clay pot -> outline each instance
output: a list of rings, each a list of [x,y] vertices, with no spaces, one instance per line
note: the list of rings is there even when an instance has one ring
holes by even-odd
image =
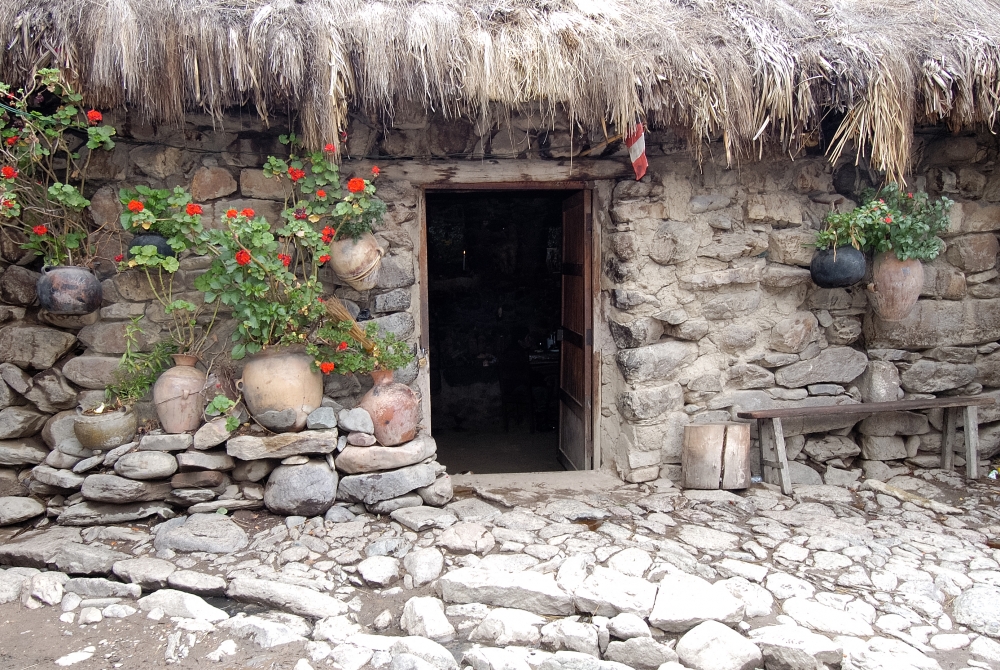
[[[379,245],[375,237],[370,233],[366,233],[356,240],[349,237],[341,240],[334,240],[330,245],[330,265],[339,278],[356,290],[360,291],[369,290],[376,285],[378,272],[384,252]]]
[[[408,387],[399,383],[393,383],[393,371],[374,371],[372,375],[375,385],[362,398],[358,405],[370,414],[374,424],[374,434],[379,443],[385,446],[396,446],[410,441],[416,436],[419,401],[418,395]]]
[[[131,258],[134,254],[133,250],[139,247],[150,245],[155,246],[159,255],[166,257],[173,257],[176,255],[173,249],[168,243],[167,238],[160,234],[150,232],[136,235],[129,244],[128,255]]]
[[[153,387],[153,398],[159,420],[165,432],[173,434],[195,431],[203,423],[203,414],[206,401],[204,393],[206,374],[195,367],[198,359],[195,355],[173,354],[175,366],[162,373]]]
[[[244,366],[243,376],[236,384],[241,391],[248,409],[255,420],[263,426],[274,432],[297,432],[305,428],[307,416],[321,405],[323,396],[323,379],[321,373],[312,369],[313,358],[305,353],[304,347],[283,347],[266,349],[252,356]]]
[[[39,303],[45,309],[54,314],[69,315],[80,315],[92,313],[101,307],[102,299],[101,283],[91,270],[87,268],[70,266],[42,267],[41,275],[37,281],[36,286]]]
[[[924,270],[920,261],[913,259],[905,261],[898,260],[892,251],[876,255],[872,264],[872,279],[866,291],[871,305],[876,314],[884,321],[895,322],[905,318],[917,301],[924,284]]]
[[[833,249],[825,249],[817,251],[812,260],[810,266],[811,277],[814,283],[821,288],[838,288],[850,286],[862,280],[866,273],[867,265],[864,253],[851,246],[847,245]]]
[[[132,441],[135,435],[137,427],[137,420],[135,414],[130,410],[118,410],[101,414],[89,415],[82,414],[78,416],[74,425],[74,433],[83,447],[98,450],[108,450],[122,445]]]

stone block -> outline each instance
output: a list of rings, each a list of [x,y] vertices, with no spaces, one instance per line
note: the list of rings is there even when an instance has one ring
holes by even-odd
[[[868,364],[866,369],[855,382],[861,394],[863,402],[889,402],[898,400],[901,392],[900,381],[898,370],[894,364],[888,361],[871,360]]]
[[[914,393],[933,393],[963,387],[970,383],[976,378],[977,368],[973,365],[962,365],[923,359],[912,364],[901,376],[901,385],[907,391]]]
[[[852,381],[864,372],[868,363],[867,357],[859,351],[845,347],[829,347],[814,358],[796,363],[780,369],[775,375],[776,383],[789,388],[799,388],[812,384],[829,382],[836,383],[844,383]]]
[[[42,412],[53,414],[61,410],[66,410],[75,407],[77,403],[77,391],[66,380],[62,373],[55,369],[48,369],[34,376],[31,381],[31,388],[23,396],[32,403]]]
[[[752,289],[728,291],[721,291],[703,299],[702,306],[702,314],[706,320],[715,320],[734,319],[748,314],[759,307],[762,296],[761,290],[757,287]]]
[[[854,441],[847,437],[832,435],[828,435],[821,438],[811,438],[806,440],[802,450],[811,458],[817,462],[822,463],[834,459],[849,458],[860,454],[860,448]]]
[[[667,221],[660,225],[653,237],[648,250],[649,257],[655,262],[661,265],[684,262],[693,258],[698,251],[699,243],[699,236],[692,231],[690,224],[673,221]]]
[[[175,147],[156,145],[142,145],[130,151],[129,157],[134,165],[143,173],[154,178],[163,179],[182,172],[186,158],[183,151]]]
[[[410,290],[403,288],[398,288],[376,296],[373,303],[372,313],[391,313],[409,310],[411,303]]]
[[[811,312],[800,311],[787,318],[780,320],[772,327],[770,343],[771,348],[777,351],[785,353],[798,353],[803,351],[811,342],[815,341],[819,334],[819,326],[817,318]]]
[[[811,280],[811,274],[808,269],[791,265],[786,265],[775,263],[768,263],[763,272],[761,282],[765,287],[777,289],[788,288],[807,283]]]
[[[327,431],[303,431],[299,433],[289,433],[263,437],[248,435],[240,436],[229,439],[226,445],[227,452],[230,456],[245,461],[263,459],[277,459],[300,454],[325,454],[332,453],[337,445],[338,432],[334,430]]]
[[[623,376],[631,383],[655,380],[667,380],[680,366],[692,363],[698,355],[698,347],[694,344],[685,342],[667,341],[640,348],[623,350],[618,353],[616,359]]]
[[[119,321],[121,322],[100,322],[86,327],[78,333],[79,340],[97,354],[123,354],[126,349],[126,331],[132,322]],[[145,318],[139,321],[140,329],[136,338],[136,346],[139,351],[150,351],[154,345],[163,339],[159,326]]]
[[[41,276],[39,273],[17,265],[10,265],[0,276],[0,300],[10,305],[29,306],[37,300],[36,286],[37,280]]]
[[[833,319],[832,323],[825,330],[827,340],[830,345],[846,345],[851,344],[859,339],[863,331],[861,319],[853,316],[841,316]]]
[[[991,233],[984,233],[958,237],[950,240],[948,245],[947,256],[948,261],[967,272],[981,272],[993,268],[996,264],[996,258],[1000,250],[1000,246],[995,235]]]
[[[115,373],[120,362],[120,357],[114,356],[103,356],[86,354],[71,359],[65,363],[62,369],[63,375],[73,383],[86,389],[102,390],[115,382]]]
[[[765,368],[752,364],[738,364],[729,368],[727,372],[729,383],[739,389],[759,389],[772,387],[774,383],[774,374]]]
[[[293,189],[291,182],[286,177],[268,177],[261,169],[243,169],[240,173],[240,192],[246,198],[273,200],[282,202],[291,197]]]
[[[192,198],[198,202],[217,199],[234,193],[237,189],[237,183],[229,171],[221,167],[203,167],[194,172],[190,189]]]
[[[798,198],[789,194],[781,193],[766,193],[748,197],[747,206],[747,218],[751,220],[768,220],[788,224],[801,224],[803,220],[803,214],[802,205]]]
[[[1000,206],[983,204],[979,202],[962,202],[961,207],[961,232],[968,233],[988,232],[1000,230]],[[1000,181],[995,176],[990,183],[1000,186]],[[957,202],[953,209],[959,207]]]
[[[701,319],[690,319],[683,322],[678,325],[665,328],[665,332],[670,336],[682,340],[696,342],[702,339],[709,333],[710,329],[708,321]]]
[[[864,435],[879,436],[887,437],[897,435],[919,435],[928,433],[930,429],[927,415],[911,412],[891,412],[872,415],[862,420],[856,429]]]
[[[13,364],[21,368],[32,368],[38,370],[43,370],[51,367],[76,344],[77,339],[73,334],[64,332],[49,327],[14,324],[0,329],[0,362]]]
[[[772,230],[768,238],[768,257],[770,261],[787,265],[808,267],[815,252],[816,231],[801,229]]]
[[[724,328],[717,332],[711,334],[712,341],[723,350],[729,353],[734,353],[751,348],[756,342],[758,334],[758,328],[752,323],[735,323]]]
[[[399,249],[385,256],[382,260],[382,264],[378,272],[376,288],[385,290],[389,289],[406,288],[416,283],[412,251]]]
[[[920,300],[903,320],[896,322],[887,322],[872,314],[866,315],[864,322],[865,337],[869,348],[902,349],[926,349],[938,346],[965,346],[997,341],[1000,337],[1000,298],[984,300],[938,301]]]
[[[617,400],[618,409],[622,416],[628,420],[646,420],[658,417],[667,411],[680,411],[684,405],[683,390],[679,383],[674,383],[648,388],[641,388],[620,393]]]
[[[712,272],[707,272],[680,276],[679,281],[683,288],[706,290],[732,284],[751,284],[759,282],[763,276],[764,263],[762,258],[759,262],[750,265]]]
[[[613,338],[617,347],[621,349],[635,348],[654,343],[659,340],[664,330],[661,322],[651,317],[642,317],[626,323],[621,323],[612,319],[607,320]]]
[[[861,435],[861,457],[866,460],[877,461],[884,461],[905,459],[907,455],[903,438],[894,436],[881,436]]]

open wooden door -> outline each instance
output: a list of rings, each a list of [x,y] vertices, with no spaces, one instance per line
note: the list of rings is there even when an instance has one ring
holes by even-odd
[[[590,290],[592,274],[592,210],[591,191],[578,191],[563,202],[562,314],[561,325],[562,332],[559,399],[559,458],[567,469],[584,470],[593,468],[592,401],[592,376],[591,372],[593,348],[592,313]]]

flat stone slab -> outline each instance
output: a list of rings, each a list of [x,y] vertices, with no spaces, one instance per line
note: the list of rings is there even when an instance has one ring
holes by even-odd
[[[166,549],[185,552],[231,553],[245,548],[250,543],[246,532],[228,517],[218,514],[198,514],[171,520],[159,526],[153,546],[159,551]]]
[[[0,564],[45,569],[57,552],[67,543],[82,543],[81,531],[76,529],[56,527],[38,531],[28,532],[14,540],[0,543]]]
[[[66,507],[57,519],[58,523],[65,526],[85,526],[113,524],[139,520],[154,516],[169,519],[175,516],[173,508],[159,501],[120,504],[93,502],[87,501]]]
[[[226,444],[227,453],[234,458],[247,461],[260,459],[281,458],[301,454],[330,454],[336,449],[338,434],[336,429],[320,431],[303,431],[299,433],[288,433],[265,437],[260,437],[247,435],[230,438]]]
[[[390,514],[391,518],[414,532],[418,532],[430,528],[436,528],[443,529],[453,525],[458,521],[457,517],[449,511],[430,507],[419,506],[421,507],[409,507],[397,509]]]
[[[447,573],[438,580],[438,588],[444,601],[455,603],[480,603],[493,606],[520,609],[542,615],[569,615],[575,612],[573,597],[560,588],[552,575],[533,572],[520,572],[516,573],[476,568],[461,568]]]
[[[430,464],[420,464],[391,471],[346,476],[341,479],[338,490],[338,499],[369,504],[397,497],[433,483],[436,478],[436,468]]]
[[[240,578],[232,580],[227,589],[227,595],[232,599],[280,609],[298,615],[317,619],[345,614],[349,610],[346,604],[330,596],[305,587],[266,580]]]
[[[395,469],[416,464],[436,454],[436,443],[433,438],[421,435],[407,443],[393,447],[374,446],[368,447],[348,446],[337,456],[335,463],[338,470],[350,474],[356,474]]]

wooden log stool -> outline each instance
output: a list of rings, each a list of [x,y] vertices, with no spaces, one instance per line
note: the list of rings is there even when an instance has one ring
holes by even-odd
[[[692,424],[685,426],[682,455],[682,488],[699,489],[743,489],[749,487],[751,479],[750,464],[750,423]]]

